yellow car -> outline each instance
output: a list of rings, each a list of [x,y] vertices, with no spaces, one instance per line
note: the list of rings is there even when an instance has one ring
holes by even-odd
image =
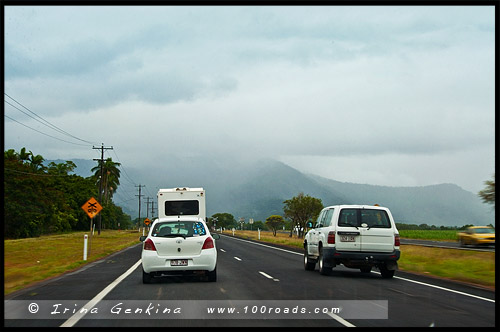
[[[476,245],[474,246],[483,245],[495,245],[495,229],[491,227],[487,226],[472,226],[467,228],[464,232],[458,232],[458,240],[462,246],[469,245]]]

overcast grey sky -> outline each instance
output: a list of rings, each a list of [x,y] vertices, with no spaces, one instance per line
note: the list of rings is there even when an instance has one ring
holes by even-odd
[[[255,158],[269,157],[282,161],[299,170],[346,182],[394,186],[419,186],[452,182],[474,193],[484,188],[484,181],[491,179],[495,165],[494,6],[472,6],[281,7],[143,7],[5,6],[5,61],[5,149],[25,147],[47,159],[98,158],[100,153],[91,146],[112,146],[124,167],[147,169],[148,163],[168,162],[168,155],[225,154]],[[56,132],[22,113],[29,113],[17,102],[80,140]],[[39,133],[26,126],[75,144],[70,144]]]

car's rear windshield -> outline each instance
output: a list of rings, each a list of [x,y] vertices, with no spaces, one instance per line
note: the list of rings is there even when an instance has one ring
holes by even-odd
[[[388,216],[385,210],[373,209],[342,209],[339,217],[338,226],[349,227],[360,227],[365,224],[370,228],[391,228],[391,224]]]
[[[169,222],[160,222],[156,224],[152,232],[152,237],[171,237],[180,236],[187,237],[207,235],[206,229],[202,222],[194,221],[173,221]]]
[[[165,215],[169,216],[186,215],[199,215],[199,200],[179,200],[177,201],[165,201]]]

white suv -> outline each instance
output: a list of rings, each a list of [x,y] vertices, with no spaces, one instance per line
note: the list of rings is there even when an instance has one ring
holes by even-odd
[[[317,261],[319,266],[319,272],[324,275],[328,275],[336,265],[341,264],[349,268],[359,268],[362,272],[367,273],[371,271],[372,267],[377,267],[380,271],[383,278],[392,278],[397,267],[397,261],[400,257],[400,241],[399,234],[392,216],[388,208],[378,206],[356,205],[338,205],[324,208],[320,213],[315,225],[306,235],[304,241],[304,266],[306,270],[314,270]],[[307,226],[312,227],[311,222]]]

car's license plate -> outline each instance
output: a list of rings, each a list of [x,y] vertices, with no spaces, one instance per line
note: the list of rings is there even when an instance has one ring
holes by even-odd
[[[355,236],[351,235],[340,235],[340,241],[343,242],[355,242]]]
[[[187,266],[188,264],[188,260],[182,259],[184,260],[170,260],[170,265],[173,266]]]

